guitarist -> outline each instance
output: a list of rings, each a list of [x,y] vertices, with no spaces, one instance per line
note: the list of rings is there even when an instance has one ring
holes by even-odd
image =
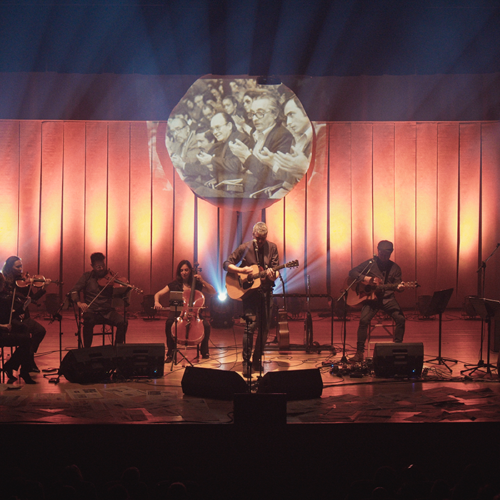
[[[357,350],[355,355],[349,359],[350,364],[363,362],[365,345],[369,324],[371,320],[380,309],[392,317],[395,322],[394,342],[402,343],[405,330],[405,317],[399,304],[396,300],[394,290],[389,289],[377,294],[375,300],[366,300],[362,307],[359,325],[357,333]],[[374,285],[374,279],[380,284],[399,284],[396,291],[402,291],[404,287],[402,283],[400,266],[390,260],[393,249],[393,243],[382,239],[377,246],[377,255],[372,260],[368,260],[353,268],[349,273],[349,277],[356,279],[367,285]]]
[[[243,372],[245,376],[250,376],[252,371],[262,371],[261,359],[264,346],[266,342],[270,324],[272,299],[272,290],[279,273],[271,268],[279,267],[279,256],[276,244],[267,240],[268,229],[265,223],[259,222],[253,226],[252,240],[242,244],[230,255],[224,263],[224,271],[248,275],[254,272],[251,266],[256,265],[266,271],[266,277],[262,279],[260,287],[249,290],[243,297],[243,306],[244,316],[247,322],[247,327],[244,332],[243,339]],[[257,336],[252,360],[253,335],[257,329]]]

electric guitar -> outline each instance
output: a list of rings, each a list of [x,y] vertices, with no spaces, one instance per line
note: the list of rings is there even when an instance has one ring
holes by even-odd
[[[415,288],[420,286],[416,281],[412,282],[403,282],[396,284],[382,284],[382,280],[376,277],[372,279],[372,283],[368,284],[361,282],[355,284],[349,289],[346,301],[348,306],[355,306],[367,300],[376,300],[385,290],[396,290],[401,284],[405,288]],[[348,278],[348,284],[352,283],[355,280],[352,278]]]
[[[253,289],[260,287],[261,283],[261,279],[265,278],[268,270],[262,270],[257,264],[250,266],[253,272],[251,274],[247,274],[228,272],[226,276],[226,287],[229,297],[236,300],[242,300],[243,296]],[[298,260],[295,260],[271,269],[275,271],[285,268],[290,268],[297,267],[299,264]]]

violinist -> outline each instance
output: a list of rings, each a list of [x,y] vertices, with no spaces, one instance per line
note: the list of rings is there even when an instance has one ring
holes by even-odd
[[[195,289],[203,293],[210,295],[214,295],[216,291],[214,287],[202,278],[200,273],[193,275],[193,265],[187,260],[183,260],[178,263],[176,274],[176,279],[155,294],[154,298],[155,302],[155,309],[159,310],[163,308],[159,301],[162,296],[172,291],[191,291],[192,282],[194,277],[195,283]],[[175,345],[175,341],[172,334],[172,328],[175,322],[175,310],[171,308],[165,327],[167,346],[166,363],[171,363],[173,358],[173,353]],[[209,359],[209,348],[210,326],[209,322],[203,318],[204,337],[200,345],[200,352],[203,359]],[[177,316],[181,316],[182,306],[177,312]]]
[[[86,349],[91,347],[93,338],[93,329],[95,325],[102,325],[104,324],[116,327],[116,344],[125,343],[125,337],[128,325],[128,322],[124,316],[118,313],[112,305],[113,297],[121,294],[126,304],[128,304],[131,289],[127,287],[114,288],[112,282],[105,279],[109,275],[109,271],[106,266],[104,254],[98,252],[92,254],[90,258],[92,270],[84,273],[70,292],[70,296],[73,302],[83,313],[83,345]],[[120,291],[115,295],[114,290]],[[83,298],[80,296],[83,292]]]
[[[17,380],[12,371],[20,369],[20,375],[27,384],[36,384],[29,374],[30,362],[30,335],[26,326],[19,321],[13,321],[14,314],[12,306],[13,300],[12,294],[8,293],[5,286],[5,280],[4,276],[0,271],[0,347],[17,347],[8,361],[3,364],[3,372],[7,375],[8,385]]]
[[[10,256],[6,261],[3,266],[2,272],[5,278],[5,286],[7,293],[11,294],[15,291],[15,298],[14,303],[15,315],[14,322],[22,322],[31,335],[30,348],[30,362],[29,371],[39,373],[40,371],[35,362],[34,355],[37,351],[46,334],[46,329],[39,323],[30,317],[29,307],[28,306],[31,301],[35,302],[41,298],[46,292],[44,286],[50,283],[50,279],[45,280],[40,286],[33,286],[28,277],[23,272],[23,266],[22,259],[17,256]]]

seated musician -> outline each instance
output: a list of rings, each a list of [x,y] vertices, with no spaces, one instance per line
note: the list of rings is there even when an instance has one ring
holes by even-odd
[[[112,281],[109,282],[105,279],[109,272],[105,263],[105,257],[101,252],[91,254],[91,264],[92,270],[84,273],[70,292],[70,296],[73,301],[83,313],[83,346],[87,348],[91,347],[93,338],[93,329],[95,325],[100,325],[104,324],[116,327],[116,331],[115,340],[116,344],[125,343],[125,337],[128,325],[128,322],[124,316],[118,313],[112,305],[112,300],[114,296],[121,294],[127,304],[129,299],[130,289],[124,287],[118,289],[114,289]],[[119,290],[118,294],[113,295],[115,290]],[[83,302],[82,300],[81,293],[83,293]]]
[[[193,265],[187,260],[183,260],[178,263],[176,274],[176,279],[155,294],[154,298],[155,302],[155,309],[162,309],[160,302],[160,298],[171,291],[191,291],[191,287],[193,279]],[[166,363],[172,363],[175,344],[173,336],[173,330],[175,334],[175,310],[172,306],[166,323],[165,328],[167,346]],[[209,353],[210,323],[205,319],[203,319],[204,337],[200,345],[200,352],[203,359],[209,359]],[[194,275],[196,281],[195,289],[206,294],[211,295],[216,293],[215,288],[210,284],[204,280],[200,273]],[[177,316],[181,316],[182,306],[178,306]]]
[[[30,360],[29,365],[29,371],[39,373],[40,371],[35,362],[34,356],[46,334],[46,330],[44,326],[30,317],[30,311],[28,306],[31,302],[35,302],[43,296],[46,292],[43,286],[21,286],[18,284],[24,282],[23,264],[21,258],[17,256],[10,256],[3,265],[2,272],[5,278],[5,286],[9,293],[16,291],[15,309],[17,313],[14,322],[22,322],[31,336],[29,351]],[[47,279],[44,284],[48,284],[52,281]]]
[[[7,376],[8,384],[11,384],[17,380],[12,371],[20,370],[19,376],[28,384],[36,384],[29,374],[30,364],[30,336],[27,326],[18,320],[17,316],[12,306],[13,300],[13,294],[6,288],[4,275],[0,272],[0,347],[4,347],[11,346],[16,348],[9,360],[4,363],[3,367],[3,371]]]
[[[366,300],[362,306],[360,320],[357,335],[357,350],[355,355],[348,360],[352,363],[363,363],[365,344],[370,321],[380,309],[393,318],[395,322],[394,342],[402,342],[405,330],[405,316],[395,297],[394,290],[388,289],[379,294],[372,300]],[[349,273],[350,278],[354,278],[367,285],[373,285],[375,279],[380,284],[391,284],[398,285],[397,291],[403,291],[402,275],[400,266],[389,259],[394,249],[391,241],[383,240],[378,243],[376,256],[372,260],[368,260],[353,268]]]

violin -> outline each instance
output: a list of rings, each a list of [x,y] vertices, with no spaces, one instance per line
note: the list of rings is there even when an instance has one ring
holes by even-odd
[[[191,286],[191,290],[184,290],[183,295],[184,305],[179,317],[176,320],[171,329],[172,335],[176,340],[178,344],[189,346],[195,346],[202,342],[204,338],[204,328],[203,321],[199,316],[199,311],[203,306],[205,302],[204,294],[195,288],[196,282],[196,276],[202,269],[198,268],[199,264],[195,263],[192,273],[193,276]]]
[[[30,276],[27,272],[19,278],[15,280],[16,286],[20,288],[25,288],[29,287],[23,306],[23,310],[26,310],[30,304],[32,299],[30,295],[32,291],[32,288],[42,288],[46,285],[53,283],[61,286],[64,282],[54,281],[45,277],[41,275]],[[21,301],[21,298],[17,299]]]
[[[23,288],[30,286],[38,288],[42,288],[42,287],[51,283],[55,284],[60,286],[64,284],[63,282],[52,280],[41,275],[37,275],[31,276],[27,273],[15,280],[16,286]]]
[[[107,273],[104,277],[97,279],[98,284],[102,287],[106,287],[110,285],[114,288],[118,288],[122,287],[129,288],[134,291],[140,294],[143,294],[143,290],[130,284],[127,279],[123,277],[117,278],[118,273],[114,273],[109,269]]]

